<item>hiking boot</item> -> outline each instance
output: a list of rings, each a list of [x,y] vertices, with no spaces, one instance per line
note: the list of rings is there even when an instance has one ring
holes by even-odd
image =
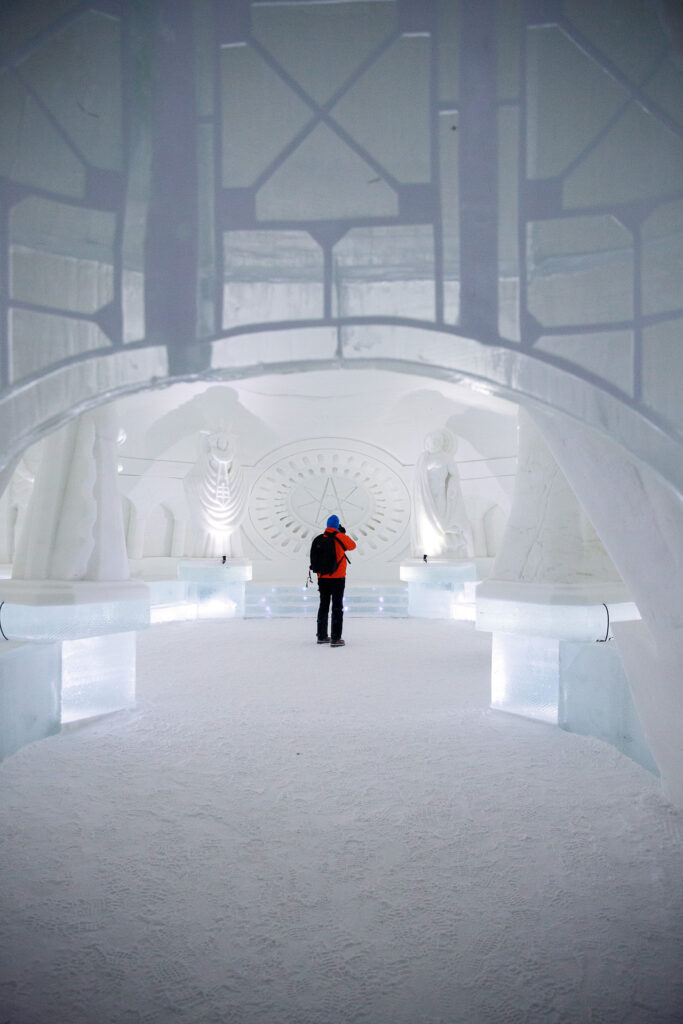
[[[330,643],[330,638],[328,637],[324,637],[322,638],[317,638],[317,643],[320,644]]]
[[[345,642],[343,638],[340,638],[336,639],[332,639],[330,642],[330,646],[333,647],[344,646]]]

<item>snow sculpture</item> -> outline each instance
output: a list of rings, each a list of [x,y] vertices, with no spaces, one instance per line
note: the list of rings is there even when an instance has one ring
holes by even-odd
[[[456,438],[446,428],[427,434],[423,451],[416,465],[414,482],[412,538],[414,557],[440,556],[452,559],[467,559],[473,556],[473,538],[465,507],[460,481],[458,465],[454,457],[457,446]]]
[[[13,521],[10,525],[8,541],[9,562],[13,560],[18,542],[21,535],[35,480],[35,471],[28,464],[24,456],[19,462],[12,477],[9,489],[9,504]]]
[[[681,665],[683,661],[683,529],[683,500],[655,471],[631,458],[610,439],[587,431],[583,425],[534,410],[534,419],[573,486],[578,490],[594,523],[609,544],[609,550],[638,607],[643,621],[616,622],[613,631],[647,740],[661,774],[665,794],[678,806],[683,808],[683,703],[681,699]]]
[[[127,580],[129,575],[117,474],[118,423],[112,406],[103,406],[72,421],[46,440],[13,566],[13,578],[25,580]]]
[[[239,554],[239,541],[235,535],[243,519],[246,507],[246,483],[242,469],[235,456],[233,441],[223,429],[215,432],[200,431],[200,454],[194,466],[185,478],[185,489],[191,514],[198,532],[196,553],[203,556]]]
[[[494,564],[492,578],[498,580],[558,584],[583,584],[591,582],[617,582],[620,577],[603,545],[529,414],[519,409],[519,445],[518,468],[511,512],[503,542]]]
[[[637,620],[640,614],[616,568],[529,412],[519,409],[519,460],[512,507],[505,535],[490,576],[476,588],[476,628],[492,632],[491,706],[605,739],[649,769],[656,766],[637,717],[620,660],[606,642],[612,635],[613,623]],[[583,437],[575,450],[590,449],[594,441]],[[562,438],[569,425],[562,423],[559,433]]]

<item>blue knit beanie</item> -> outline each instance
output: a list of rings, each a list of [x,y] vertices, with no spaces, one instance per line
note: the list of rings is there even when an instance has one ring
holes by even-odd
[[[327,520],[327,527],[331,527],[335,529],[339,527],[340,523],[339,516],[332,514]]]

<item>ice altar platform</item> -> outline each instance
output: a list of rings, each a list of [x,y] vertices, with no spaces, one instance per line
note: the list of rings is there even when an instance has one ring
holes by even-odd
[[[478,587],[476,603],[476,630],[492,632],[491,705],[494,709],[556,725],[568,731],[596,737],[612,745],[651,771],[657,772],[636,711],[618,650],[609,642],[611,623],[638,620],[641,614],[622,583],[557,584],[486,580]]]
[[[185,620],[245,617],[246,585],[253,577],[252,563],[245,559],[231,559],[224,563],[214,558],[210,559],[196,559],[179,561],[175,568],[175,579],[148,580],[152,623],[156,623]]]
[[[6,640],[47,643],[113,634],[146,628],[150,622],[150,601],[148,585],[136,580],[109,581],[0,579],[0,628]]]
[[[416,559],[400,564],[400,579],[408,584],[408,615],[413,617],[475,621],[475,589],[477,585],[477,567],[474,561],[462,561],[432,558],[427,561]]]
[[[494,633],[519,634],[585,642],[608,640],[611,622],[639,620],[640,614],[623,583],[613,582],[592,582],[572,584],[520,582],[488,579],[482,582],[477,591],[476,610],[476,628]]]
[[[0,580],[0,622],[5,638],[0,645],[0,761],[27,743],[59,731],[63,724],[134,706],[136,631],[152,624],[195,619],[315,617],[319,599],[315,581],[307,587],[284,582],[254,581],[251,562],[234,558],[224,564],[218,559],[167,560],[161,565],[148,566],[148,577],[114,583]],[[400,564],[400,581],[348,583],[345,594],[345,614],[350,617],[459,619],[476,623],[477,630],[492,632],[491,707],[607,741],[649,769],[656,771],[635,710],[617,648],[607,640],[611,623],[639,618],[638,611],[622,584],[547,585],[481,579],[490,564],[433,559],[428,562],[413,560]]]
[[[26,744],[56,732],[67,723],[135,706],[136,655],[136,632],[150,625],[150,590],[142,581],[24,580],[0,579],[0,632],[3,641],[0,653],[0,761]]]
[[[317,581],[308,587],[297,586],[258,584],[252,583],[248,588],[245,618],[315,617],[318,609],[318,596]],[[404,618],[408,616],[408,590],[403,584],[381,583],[362,585],[347,585],[344,594],[344,613],[350,617]]]

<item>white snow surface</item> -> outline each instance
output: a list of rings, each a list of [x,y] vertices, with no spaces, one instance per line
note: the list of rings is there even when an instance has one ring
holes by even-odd
[[[138,708],[86,723],[24,749],[0,766],[0,854],[2,870],[0,937],[0,1021],[4,1024],[343,1024],[461,1024],[582,1024],[671,1024],[683,1020],[683,816],[663,800],[657,779],[607,745],[488,709],[490,637],[451,621],[346,619],[344,650],[314,645],[312,620],[238,621],[160,625],[138,636]]]

